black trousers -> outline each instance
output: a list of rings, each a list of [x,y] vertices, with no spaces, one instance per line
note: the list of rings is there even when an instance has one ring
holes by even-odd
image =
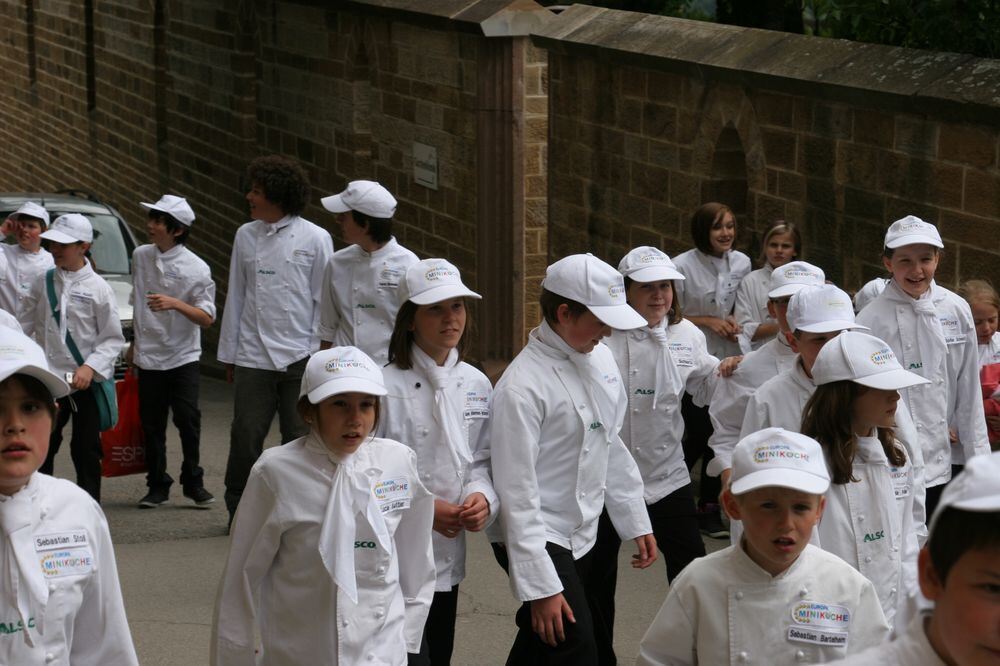
[[[708,440],[714,431],[708,412],[708,407],[696,407],[690,395],[685,393],[682,400],[682,415],[685,426],[682,444],[686,465],[690,471],[701,458],[699,486],[699,507],[712,503],[718,503],[718,498],[721,491],[721,478],[709,476],[707,472],[708,463],[714,458],[714,453],[708,445]]]
[[[926,512],[926,518],[928,525],[940,500],[941,494],[950,482],[926,488],[925,508]],[[952,477],[952,481],[964,469],[964,465],[951,465]]]
[[[442,592],[435,592],[427,620],[424,627],[422,642],[419,654],[408,654],[408,666],[449,666],[453,651],[458,598],[458,585],[454,585],[450,591]]]
[[[54,461],[62,442],[62,430],[72,417],[72,433],[70,441],[70,451],[77,477],[77,485],[87,492],[96,501],[100,502],[102,447],[101,449],[99,413],[92,389],[74,392],[70,396],[59,399],[55,427],[50,437],[48,456],[39,471],[51,475],[54,468]]]
[[[200,464],[200,437],[201,413],[198,406],[200,382],[199,363],[193,362],[168,370],[152,370],[138,369],[140,413],[145,439],[147,469],[147,486],[152,490],[168,491],[174,480],[167,472],[166,433],[168,410],[172,412],[174,424],[180,435],[183,457],[179,482],[185,489],[203,487],[203,470]]]

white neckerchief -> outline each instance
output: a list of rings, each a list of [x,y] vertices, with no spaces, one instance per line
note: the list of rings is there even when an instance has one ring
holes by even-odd
[[[93,272],[89,261],[85,257],[83,267],[75,271],[69,271],[59,268],[56,269],[57,273],[61,280],[62,286],[59,296],[59,309],[60,317],[59,328],[60,340],[64,342],[66,338],[68,329],[68,307],[70,300],[70,291],[73,285],[87,277]]]
[[[590,399],[598,420],[604,428],[606,437],[609,444],[618,434],[618,424],[624,416],[625,402],[620,382],[608,383],[606,375],[594,364],[593,353],[584,354],[573,349],[551,327],[544,319],[537,330],[539,340],[550,347],[565,354],[577,370],[582,383]]]
[[[34,647],[36,639],[41,635],[45,608],[48,600],[48,590],[42,575],[33,546],[33,533],[32,526],[40,521],[40,509],[35,497],[37,493],[37,482],[34,476],[27,486],[15,494],[0,501],[0,527],[4,535],[4,548],[6,552],[6,570],[2,572],[2,585],[0,591],[17,610],[28,646]],[[28,627],[33,609],[35,613],[35,628]]]
[[[914,299],[893,283],[894,287],[904,294],[909,301],[916,316],[916,336],[918,348],[920,352],[920,360],[923,364],[921,375],[932,379],[938,371],[947,347],[942,328],[933,299],[933,286],[926,291],[920,298]]]
[[[414,343],[411,347],[411,356],[414,367],[429,380],[435,393],[433,415],[439,426],[450,454],[458,477],[463,479],[468,466],[472,461],[472,455],[463,431],[463,415],[450,396],[449,389],[458,375],[455,371],[459,361],[457,349],[451,349],[443,366],[438,366],[435,361]]]
[[[184,246],[181,244],[176,244],[165,252],[161,252],[157,247],[155,255],[154,263],[161,276],[162,277],[165,272],[165,267],[164,260],[171,260],[183,251]]]
[[[327,448],[315,430],[311,429],[307,437],[306,447],[324,452],[334,466],[330,492],[319,537],[319,553],[325,567],[337,586],[356,604],[358,599],[354,551],[354,544],[356,537],[356,515],[361,513],[372,528],[379,544],[387,553],[391,553],[391,543],[385,523],[371,488],[372,478],[381,474],[381,470],[371,467],[362,470],[358,463],[358,451],[351,455],[340,457]]]
[[[659,324],[648,328],[651,337],[658,344],[660,351],[660,358],[656,364],[655,375],[655,390],[652,409],[656,409],[659,397],[670,395],[680,396],[684,387],[683,381],[670,353],[667,334],[668,330],[667,318],[665,316]]]
[[[736,295],[736,289],[727,288],[731,272],[730,251],[726,251],[721,258],[708,255],[712,264],[716,271],[716,282],[715,299],[716,303],[719,308],[720,316],[724,318],[732,313]]]

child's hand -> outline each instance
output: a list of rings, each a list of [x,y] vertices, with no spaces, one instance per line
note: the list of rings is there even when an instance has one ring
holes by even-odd
[[[718,373],[721,377],[730,377],[735,371],[742,360],[744,356],[730,356],[721,361],[717,369]]]
[[[0,235],[7,236],[16,234],[18,227],[18,221],[9,216],[8,215],[0,226]]]
[[[150,309],[155,312],[173,310],[177,309],[179,301],[175,298],[162,294],[149,294],[147,297],[147,303]]]
[[[476,532],[480,531],[485,525],[489,516],[489,504],[484,495],[478,492],[470,495],[462,505],[462,510],[459,517],[462,526],[469,531]]]
[[[454,538],[464,528],[459,518],[465,507],[442,500],[435,499],[433,530],[448,538]]]
[[[74,373],[73,380],[70,385],[73,389],[80,390],[86,390],[92,383],[94,373],[93,369],[86,365],[81,365]]]
[[[632,561],[631,563],[633,568],[642,569],[646,568],[653,564],[657,558],[657,548],[655,539],[652,534],[647,534],[638,537],[634,540],[638,547],[638,553],[632,556]]]
[[[725,322],[728,326],[728,332],[726,336],[729,341],[734,342],[738,342],[737,338],[743,329],[736,320],[734,316],[731,315],[725,318]]]
[[[949,428],[949,440],[952,445],[958,444],[959,441],[957,431],[953,428]]]
[[[563,615],[571,624],[576,622],[571,608],[562,593],[558,593],[549,597],[533,600],[531,604],[531,612],[532,628],[545,644],[555,647],[561,642],[565,641],[565,634],[563,624]]]

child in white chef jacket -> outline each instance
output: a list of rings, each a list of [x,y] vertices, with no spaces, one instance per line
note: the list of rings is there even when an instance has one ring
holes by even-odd
[[[916,593],[917,533],[913,518],[914,497],[920,493],[904,448],[894,435],[899,390],[928,381],[902,368],[886,342],[862,332],[845,331],[821,348],[811,369],[816,390],[804,408],[801,433],[816,439],[823,447],[832,481],[823,518],[816,530],[814,543],[856,568],[874,584],[887,620],[893,627],[903,628],[913,611]]]
[[[35,314],[25,308],[25,302],[35,281],[41,278],[54,264],[51,253],[41,247],[41,235],[48,227],[50,220],[48,211],[38,203],[27,201],[8,217],[4,230],[13,234],[17,242],[12,244],[0,242],[0,307],[16,317],[22,327]]]
[[[421,481],[435,497],[433,545],[438,579],[419,655],[410,655],[410,664],[449,664],[453,648],[459,584],[465,577],[465,533],[482,531],[496,516],[500,507],[490,475],[489,420],[492,386],[487,376],[462,360],[470,339],[466,323],[468,299],[482,298],[463,284],[457,267],[442,259],[427,259],[410,266],[400,278],[399,295],[402,305],[397,316],[388,352],[390,363],[383,370],[387,391],[380,420],[379,435],[407,443],[415,452]]]
[[[858,314],[858,321],[871,329],[872,334],[887,342],[903,366],[930,381],[901,391],[915,422],[924,457],[928,512],[932,512],[942,489],[951,477],[952,455],[949,428],[955,428],[966,461],[974,455],[990,452],[980,393],[977,338],[970,308],[961,297],[937,284],[934,279],[943,243],[936,227],[914,216],[906,216],[892,224],[886,232],[882,263],[893,277],[883,292]]]
[[[637,666],[712,665],[748,663],[775,666],[832,661],[881,643],[890,632],[871,582],[839,558],[808,543],[813,529],[823,514],[829,478],[820,445],[813,439],[778,428],[767,428],[741,440],[734,450],[732,482],[722,497],[728,513],[743,520],[744,532],[740,542],[691,563],[671,586],[667,597],[641,642]]]
[[[321,199],[323,207],[334,213],[347,246],[333,254],[324,277],[319,330],[322,347],[353,345],[365,352],[381,367],[388,361],[388,347],[397,313],[402,303],[397,288],[406,269],[418,261],[415,254],[399,244],[392,234],[392,218],[396,211],[397,201],[386,188],[374,181],[358,180],[349,183],[344,192]]]
[[[749,273],[741,282],[737,291],[734,313],[737,322],[741,328],[739,340],[742,351],[747,352],[758,349],[767,342],[779,331],[778,322],[770,312],[769,305],[770,278],[773,270],[795,260],[801,254],[802,248],[801,234],[793,222],[777,221],[767,230],[763,238],[760,260],[762,267]]]
[[[6,624],[0,644],[0,664],[23,666],[86,664],[121,666],[138,664],[127,623],[108,526],[101,508],[81,489],[70,482],[36,472],[45,460],[56,411],[56,399],[67,395],[70,387],[58,376],[50,371],[43,350],[24,334],[0,327],[0,555],[0,615]]]
[[[1000,333],[997,328],[1000,323],[1000,296],[990,283],[983,280],[968,280],[961,285],[958,293],[969,303],[976,331],[979,352],[980,382],[988,436],[992,450],[1000,449]],[[953,447],[953,454],[959,451],[958,447]]]
[[[614,328],[624,330],[645,325],[645,320],[627,304],[622,274],[594,256],[580,254],[564,258],[547,267],[539,303],[545,320],[530,333],[528,343],[507,368],[494,391],[490,433],[494,485],[499,497],[505,544],[496,548],[498,558],[508,571],[512,590],[522,605],[516,616],[518,631],[507,664],[541,663],[586,666],[615,658],[604,619],[593,611],[590,600],[597,580],[607,572],[594,570],[592,554],[600,516],[605,507],[620,538],[635,540],[639,550],[632,563],[635,568],[646,568],[656,561],[656,546],[643,496],[641,474],[619,435],[627,405],[618,368],[610,351],[601,341]]]
[[[361,351],[352,347],[337,347],[312,354],[303,373],[299,411],[311,430],[305,437],[265,451],[254,465],[232,526],[230,550],[217,599],[210,656],[212,664],[347,664],[371,663],[404,666],[408,652],[417,652],[434,587],[435,571],[431,542],[433,499],[419,479],[414,452],[402,444],[373,436],[379,416],[379,397],[387,394],[380,369]],[[255,654],[255,629],[260,634],[260,655]]]
[[[846,666],[945,666],[949,664],[995,664],[1000,646],[1000,606],[997,589],[1000,578],[1000,453],[974,457],[943,492],[931,524],[930,539],[919,555],[919,580],[922,593],[934,603],[933,609],[918,614],[894,641],[875,647],[836,663]]]

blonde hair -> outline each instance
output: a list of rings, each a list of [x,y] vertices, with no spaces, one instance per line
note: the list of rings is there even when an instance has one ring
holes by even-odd
[[[793,222],[789,222],[782,220],[778,220],[773,223],[766,232],[761,243],[761,252],[759,260],[761,266],[767,265],[767,256],[766,252],[769,241],[774,236],[788,234],[792,237],[795,255],[791,260],[793,261],[799,259],[802,249],[802,241],[801,234],[797,226]]]
[[[960,285],[957,291],[971,306],[974,303],[983,303],[991,305],[1000,312],[1000,296],[988,281],[976,279],[966,281]]]

